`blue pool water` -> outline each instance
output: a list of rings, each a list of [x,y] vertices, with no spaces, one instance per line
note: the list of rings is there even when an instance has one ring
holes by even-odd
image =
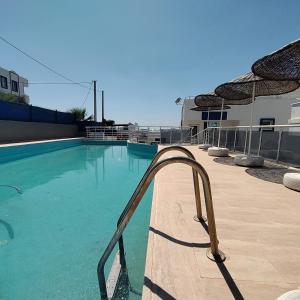
[[[13,185],[21,188],[24,193],[20,194],[12,188],[0,186],[0,299],[99,299],[99,293],[96,270],[98,261],[115,229],[117,219],[153,157],[128,150],[126,146],[81,145],[0,164],[0,185]],[[137,290],[142,290],[144,268],[152,191],[152,187],[147,193],[125,232],[125,247],[131,285]],[[108,263],[106,273],[108,273],[113,256]],[[141,298],[137,295],[131,294],[130,299]]]

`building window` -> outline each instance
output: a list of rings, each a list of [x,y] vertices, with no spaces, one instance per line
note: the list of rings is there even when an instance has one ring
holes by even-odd
[[[275,125],[275,118],[261,118],[260,121],[260,125]],[[274,127],[270,128],[260,128],[260,130],[265,131],[272,131],[272,132],[274,131]]]
[[[219,111],[210,111],[209,116],[209,120],[220,120],[221,114],[221,112]],[[209,112],[206,111],[202,112],[202,120],[208,120],[208,113]],[[227,112],[223,111],[222,118],[222,120],[227,120]]]
[[[11,90],[14,92],[18,92],[18,82],[17,82],[13,80],[11,82]]]
[[[1,88],[7,89],[8,88],[8,84],[7,79],[5,76],[1,76]]]

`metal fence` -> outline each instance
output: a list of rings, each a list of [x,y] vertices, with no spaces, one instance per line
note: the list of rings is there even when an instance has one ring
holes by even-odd
[[[128,140],[129,138],[129,132],[128,127],[124,126],[86,126],[86,138],[96,140],[102,141],[105,140]]]
[[[257,125],[253,126],[251,145],[251,154],[255,155],[259,155],[267,159],[284,162],[299,167],[300,165],[300,125],[289,124],[291,125],[267,125],[261,126]],[[225,147],[231,150],[246,153],[249,141],[249,126],[237,126],[235,127],[222,127],[221,132],[220,147]],[[197,144],[206,143],[217,146],[219,129],[217,126],[216,128],[207,128],[196,135],[192,136],[192,141]]]
[[[133,141],[138,143],[155,144],[174,144],[191,143],[191,128],[189,127],[158,126],[140,126],[131,125],[127,126],[86,126],[86,138],[96,140],[128,140]]]
[[[7,120],[29,122],[35,122],[54,123],[67,124],[71,124],[75,123],[75,119],[74,115],[70,113],[62,112],[56,110],[52,110],[30,105],[10,102],[0,100],[0,120]]]

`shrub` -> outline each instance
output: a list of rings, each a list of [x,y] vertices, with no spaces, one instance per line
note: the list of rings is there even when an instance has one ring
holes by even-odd
[[[74,115],[76,120],[79,121],[84,120],[86,115],[86,109],[84,108],[75,107],[75,108],[70,109],[68,112],[72,113]]]

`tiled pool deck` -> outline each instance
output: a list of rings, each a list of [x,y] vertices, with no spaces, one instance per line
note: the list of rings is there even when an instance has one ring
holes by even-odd
[[[143,299],[274,299],[283,293],[290,290],[300,288],[300,194],[286,188],[282,185],[265,181],[251,176],[245,172],[246,168],[220,164],[213,161],[214,157],[209,157],[206,152],[200,150],[195,146],[188,146],[198,160],[206,169],[210,177],[219,244],[220,249],[226,254],[226,262],[217,264],[206,257],[209,238],[203,226],[192,219],[195,214],[195,206],[192,179],[192,173],[190,167],[180,164],[168,166],[157,174],[155,182],[148,245]],[[165,157],[175,156],[180,153],[170,152]],[[205,215],[204,199],[202,195],[203,210]]]

